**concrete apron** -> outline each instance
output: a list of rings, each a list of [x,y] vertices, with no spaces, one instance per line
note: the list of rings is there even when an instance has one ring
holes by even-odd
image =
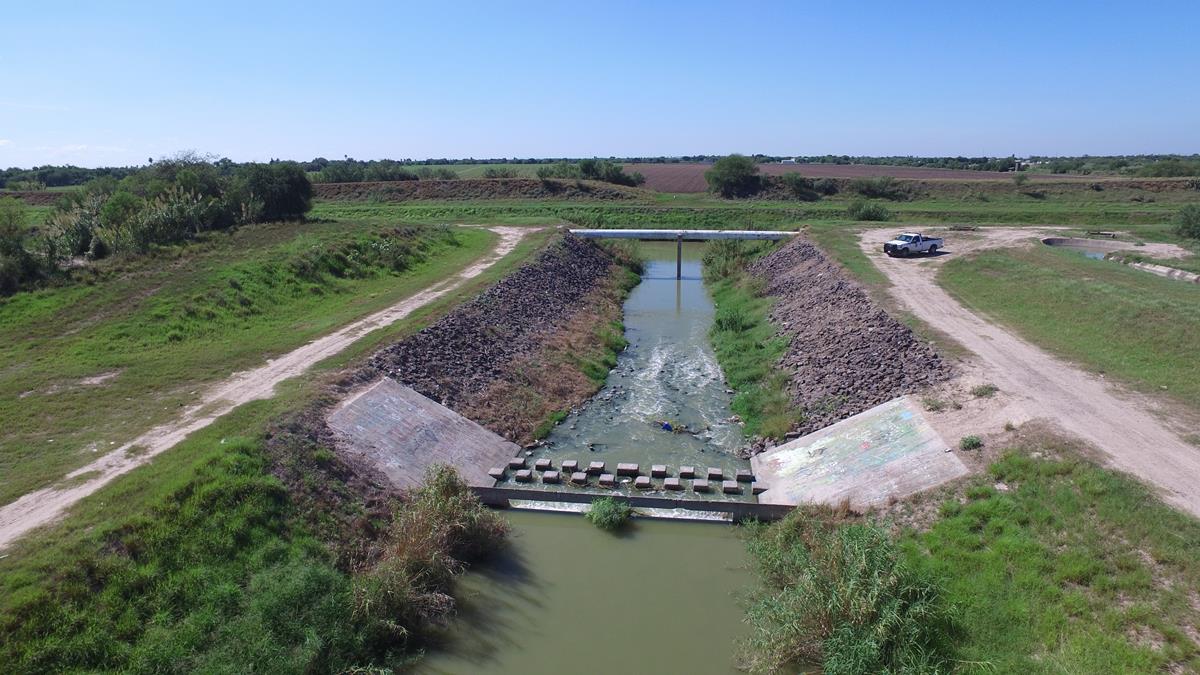
[[[738,488],[760,493],[755,502],[720,499],[721,482],[714,483],[715,499],[675,498],[665,491],[652,494],[617,494],[573,488],[552,490],[525,488],[496,479],[509,465],[526,464],[520,447],[390,378],[384,378],[349,396],[330,413],[327,422],[335,433],[339,450],[379,468],[398,490],[417,486],[429,468],[442,463],[454,467],[484,503],[501,508],[580,511],[597,498],[611,497],[632,505],[643,517],[710,520],[779,519],[804,502],[835,505],[845,499],[861,509],[913,494],[965,474],[967,469],[929,425],[914,399],[903,396],[752,458],[754,483],[741,476]],[[524,470],[529,482],[561,467],[542,466]],[[654,473],[654,477],[665,479],[666,473]]]

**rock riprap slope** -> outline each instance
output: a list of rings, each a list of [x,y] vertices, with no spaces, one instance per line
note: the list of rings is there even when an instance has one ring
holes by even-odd
[[[766,281],[765,292],[777,300],[770,317],[780,334],[788,338],[789,345],[780,365],[791,373],[789,392],[793,401],[805,411],[805,418],[792,433],[807,434],[894,398],[949,378],[949,368],[932,348],[874,302],[866,292],[806,238],[799,237],[752,264],[748,271]]]
[[[601,247],[568,234],[552,245],[533,262],[512,273],[472,301],[465,304],[423,330],[377,353],[370,362],[373,368],[409,386],[425,396],[467,415],[495,385],[519,378],[535,356],[540,358],[547,344],[582,311],[592,312],[596,290],[607,286],[618,262]],[[562,401],[565,408],[579,401]],[[515,436],[506,429],[497,433]],[[480,418],[484,426],[495,426]]]

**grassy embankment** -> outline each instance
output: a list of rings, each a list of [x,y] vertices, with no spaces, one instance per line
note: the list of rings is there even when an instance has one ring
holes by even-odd
[[[943,492],[940,513],[926,531],[901,531],[888,544],[886,521],[879,527],[854,519],[820,523],[832,514],[820,514],[813,524],[804,513],[757,533],[750,546],[764,583],[750,607],[754,637],[748,645],[759,659],[807,658],[828,665],[867,663],[866,673],[914,660],[941,661],[943,671],[1018,673],[1190,671],[1200,666],[1200,521],[1164,505],[1140,482],[1082,459],[1073,448],[1051,437],[1034,434],[1015,441],[987,471]],[[862,540],[875,541],[868,554],[852,555]],[[816,575],[784,572],[817,569]],[[865,634],[888,640],[860,640]],[[819,536],[831,527],[835,536]]]
[[[545,245],[546,234],[533,234],[502,261],[462,287],[387,328],[372,333],[341,354],[318,364],[311,376],[284,382],[276,399],[249,403],[75,506],[61,523],[19,541],[0,562],[0,659],[16,670],[243,670],[247,668],[335,671],[358,665],[396,665],[408,660],[431,622],[445,616],[454,572],[494,540],[498,526],[486,513],[448,495],[458,492],[443,480],[438,498],[399,509],[395,525],[361,523],[368,531],[382,527],[371,567],[346,567],[312,533],[310,494],[290,494],[274,476],[280,463],[303,468],[299,483],[322,495],[346,493],[329,448],[305,444],[268,450],[264,433],[283,413],[312,405],[328,375],[358,360],[381,343],[415,332],[510,271]],[[364,507],[347,499],[341,510],[351,518]]]
[[[1022,337],[1093,370],[1117,378],[1144,390],[1167,394],[1195,409],[1200,409],[1200,300],[1200,286],[1166,279],[1110,262],[1089,259],[1077,253],[1043,248],[991,251],[947,262],[939,275],[939,282],[953,295],[970,308],[1016,330]]]
[[[788,374],[775,366],[787,348],[787,340],[776,335],[776,328],[768,321],[774,300],[763,295],[762,281],[748,274],[745,269],[749,262],[773,249],[774,243],[718,240],[708,244],[703,259],[703,272],[716,308],[710,339],[728,385],[736,392],[731,403],[732,410],[742,418],[746,435],[759,435],[780,439],[803,414],[793,405],[787,392]]]
[[[0,412],[6,430],[0,446],[0,504],[49,483],[174,414],[181,407],[197,400],[203,386],[301,345],[355,319],[385,307],[479,258],[494,243],[495,235],[484,230],[404,229],[383,226],[310,223],[258,225],[209,236],[203,243],[166,248],[148,257],[102,261],[90,282],[19,293],[0,302]]]

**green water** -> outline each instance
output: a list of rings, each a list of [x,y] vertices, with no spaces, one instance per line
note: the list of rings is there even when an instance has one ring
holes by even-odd
[[[532,459],[548,457],[559,467],[564,459],[576,459],[582,466],[591,461],[605,461],[611,473],[619,462],[638,462],[646,472],[651,464],[666,464],[674,476],[679,466],[720,467],[728,477],[750,465],[730,453],[744,442],[742,427],[732,421],[731,396],[707,336],[716,310],[701,278],[702,243],[685,244],[681,280],[676,279],[676,245],[672,242],[641,242],[641,249],[647,262],[641,283],[633,289],[623,306],[625,333],[628,343],[599,393],[552,430],[544,446],[532,452]],[[648,493],[684,498],[697,496],[689,491],[667,493],[657,488]],[[722,498],[718,490],[707,498]],[[674,430],[664,430],[664,421]]]
[[[602,532],[578,515],[513,511],[507,514],[514,527],[511,547],[502,557],[465,575],[460,587],[460,611],[441,648],[428,654],[416,667],[416,672],[445,674],[686,673],[694,675],[735,672],[735,640],[747,634],[739,599],[753,583],[744,546],[733,525],[637,520],[621,536]]]

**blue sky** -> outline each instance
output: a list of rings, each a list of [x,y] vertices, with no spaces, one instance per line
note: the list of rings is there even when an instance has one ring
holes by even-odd
[[[0,28],[0,167],[69,162],[87,166],[138,163],[187,149],[243,160],[326,157],[382,158],[677,155],[701,153],[987,155],[1200,152],[1200,63],[1196,51],[1200,14],[1199,2],[605,2],[258,3],[238,2],[9,3]]]

